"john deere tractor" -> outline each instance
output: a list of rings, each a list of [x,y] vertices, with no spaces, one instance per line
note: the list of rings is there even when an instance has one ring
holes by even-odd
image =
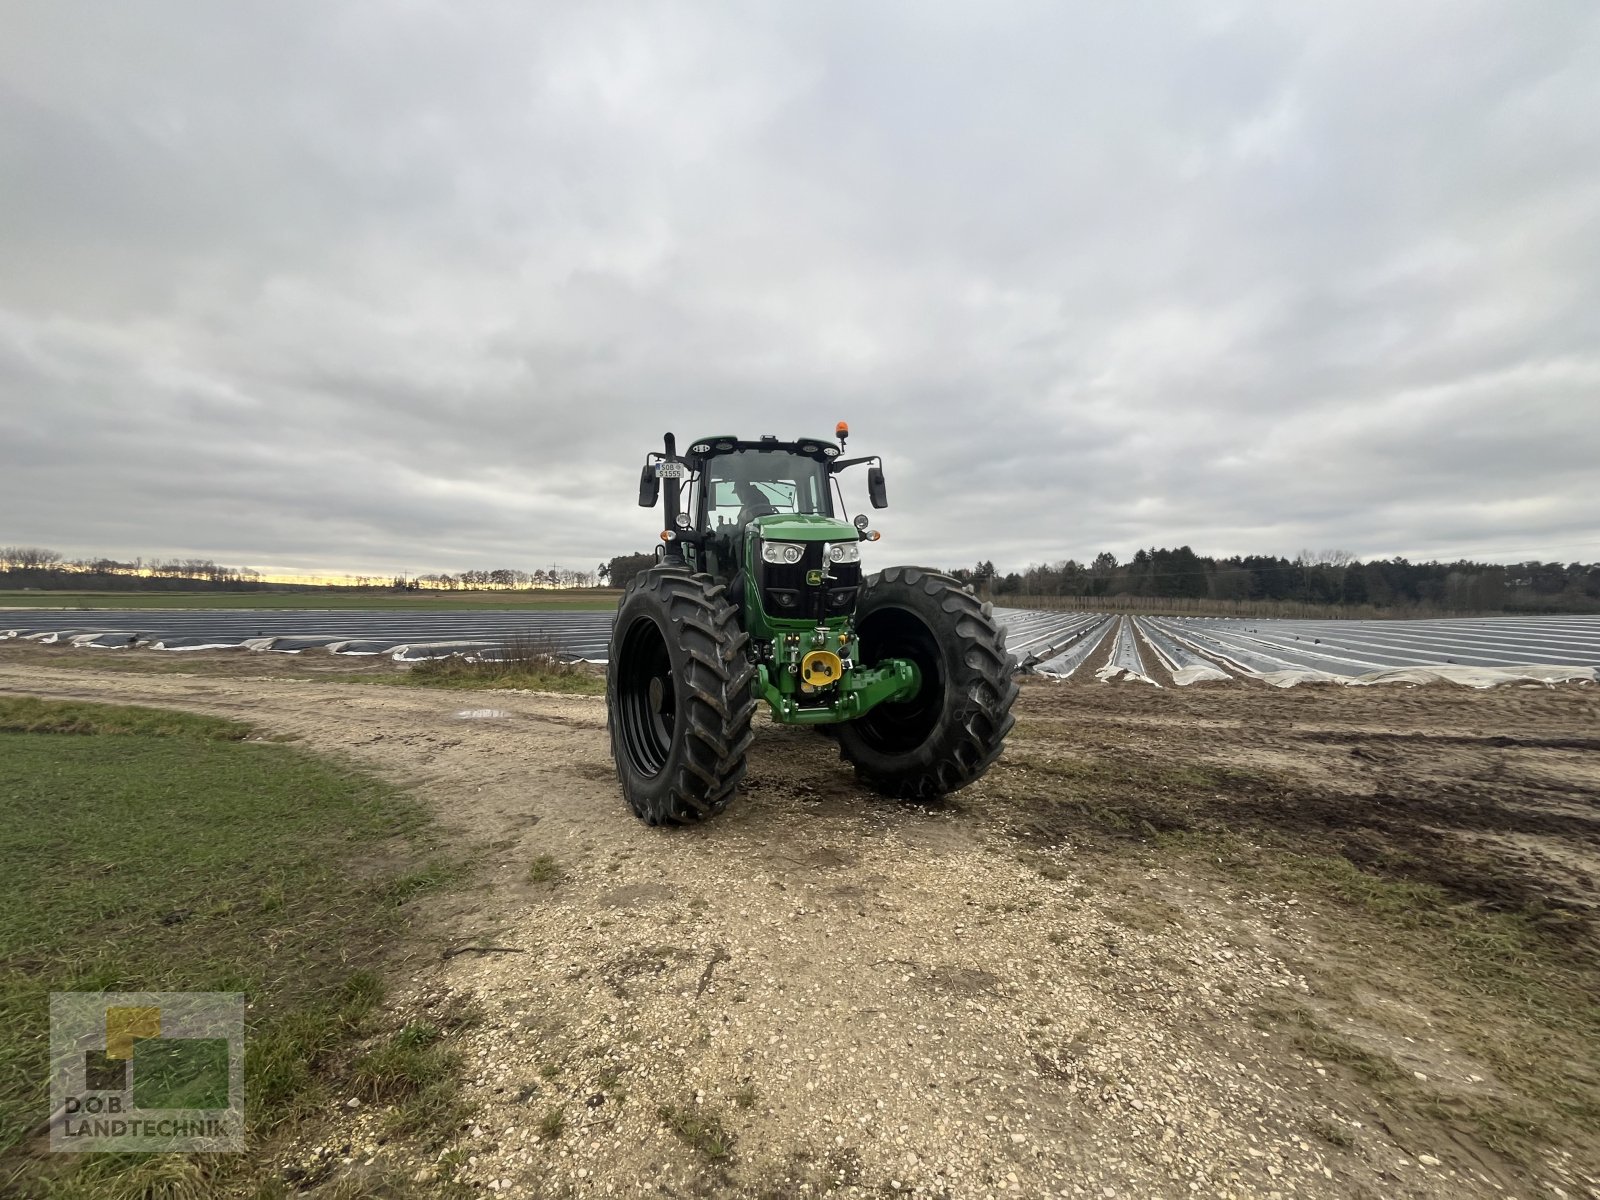
[[[864,784],[889,796],[925,800],[959,789],[980,777],[1001,752],[1017,690],[1014,663],[987,606],[949,575],[917,567],[893,567],[863,578],[860,551],[880,538],[865,514],[846,520],[839,473],[864,463],[871,506],[887,507],[883,470],[878,457],[841,458],[849,429],[841,422],[833,440],[718,437],[697,439],[679,456],[672,433],[648,458],[640,478],[639,504],[650,508],[665,499],[659,560],[632,580],[619,605],[609,655],[607,703],[612,752],[624,795],[635,813],[650,824],[692,822],[725,809],[744,774],[756,707],[764,700],[778,723],[825,727]]]

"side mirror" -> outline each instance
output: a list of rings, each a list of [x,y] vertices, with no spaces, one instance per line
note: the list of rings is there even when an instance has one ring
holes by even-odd
[[[873,466],[868,469],[867,479],[869,498],[873,507],[879,509],[887,508],[888,503],[884,476],[882,468],[878,466]]]
[[[640,507],[651,508],[655,506],[659,497],[660,481],[654,469],[650,464],[646,463],[642,470],[639,485],[638,503]]]

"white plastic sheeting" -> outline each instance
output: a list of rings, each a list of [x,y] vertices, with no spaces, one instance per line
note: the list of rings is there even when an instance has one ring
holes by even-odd
[[[1093,623],[1082,630],[1081,635],[1060,652],[1035,664],[1033,669],[1041,674],[1064,678],[1070,675],[1095,654],[1116,625],[1116,618],[1100,615]]]
[[[1032,665],[1036,673],[1059,678],[1083,678],[1083,666],[1098,655],[1110,630],[1117,631],[1112,651],[1092,676],[1104,682],[1151,680],[1145,664],[1152,655],[1177,686],[1247,677],[1282,688],[1308,682],[1358,685],[1444,682],[1473,687],[1489,687],[1508,683],[1543,684],[1595,682],[1600,672],[1600,617],[1477,618],[1418,621],[1291,621],[1137,616],[1098,618],[1068,650]]]
[[[509,641],[525,639],[553,647],[566,657],[601,662],[606,659],[614,613],[608,612],[508,611],[432,613],[423,611],[235,610],[13,610],[0,614],[0,638],[17,637],[52,643],[81,639],[97,648],[144,647],[168,651],[234,649],[288,654],[322,647],[335,654],[400,656],[407,661],[440,653],[479,653],[496,656]]]
[[[1228,673],[1209,661],[1183,647],[1148,621],[1140,619],[1140,631],[1177,686],[1186,686],[1190,683],[1224,681],[1229,678]]]
[[[408,643],[393,647],[388,652],[396,662],[413,662],[456,655],[472,657],[486,657],[488,652],[501,648],[499,643],[485,641],[463,640],[423,643]]]
[[[1360,683],[1448,681],[1477,687],[1509,682],[1593,681],[1600,658],[1600,616],[1470,618],[1416,621],[1278,621],[1217,618],[1140,618],[1151,633],[1163,635],[1194,653],[1237,673],[1285,687],[1304,682]]]
[[[1104,682],[1115,680],[1134,681],[1155,684],[1146,671],[1136,638],[1136,621],[1125,616],[1119,619],[1116,636],[1110,657],[1106,663],[1095,671],[1096,678]]]
[[[1445,682],[1482,689],[1509,683],[1546,684],[1597,681],[1597,670],[1590,667],[1460,667],[1446,666],[1402,668],[1371,672],[1357,676],[1343,676],[1325,672],[1289,670],[1263,673],[1254,677],[1275,687],[1289,687],[1304,683],[1330,683],[1347,686],[1365,686],[1390,683],[1420,684]]]
[[[1075,613],[997,608],[993,610],[994,619],[1005,629],[1008,650],[1025,669],[1057,656],[1099,627],[1107,625],[1110,619],[1099,613]]]
[[[1243,677],[1283,687],[1309,682],[1351,684],[1447,682],[1480,688],[1508,683],[1594,682],[1600,662],[1600,617],[1506,617],[1403,621],[1320,621],[1153,617],[995,608],[1020,667],[1058,678],[1078,677],[1115,632],[1111,655],[1095,675],[1105,681],[1152,680],[1146,652],[1178,686]],[[0,618],[0,636],[106,651],[135,645],[175,652],[231,648],[292,654],[318,647],[343,655],[386,654],[406,662],[450,653],[497,657],[511,640],[531,639],[573,659],[604,663],[609,652],[612,612],[492,612],[196,610],[12,610]]]

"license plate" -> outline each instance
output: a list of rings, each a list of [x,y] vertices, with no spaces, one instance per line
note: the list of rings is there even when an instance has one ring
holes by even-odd
[[[665,479],[683,479],[687,477],[687,469],[684,464],[668,462],[658,465],[658,477]]]

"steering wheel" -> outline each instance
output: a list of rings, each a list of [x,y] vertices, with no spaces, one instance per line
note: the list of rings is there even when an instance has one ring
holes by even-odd
[[[737,523],[741,527],[756,517],[778,514],[780,510],[775,506],[769,503],[745,505],[740,511]]]

